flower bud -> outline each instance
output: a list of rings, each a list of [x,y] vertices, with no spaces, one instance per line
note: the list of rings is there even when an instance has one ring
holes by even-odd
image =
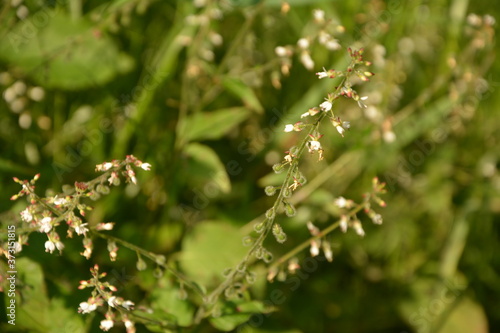
[[[268,196],[273,196],[276,192],[276,187],[274,186],[267,186],[265,189],[265,194]]]

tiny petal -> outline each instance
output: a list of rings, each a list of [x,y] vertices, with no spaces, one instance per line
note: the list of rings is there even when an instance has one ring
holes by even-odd
[[[107,320],[102,320],[100,323],[100,328],[104,331],[108,331],[110,329],[114,326],[114,322],[112,320],[106,319]]]
[[[321,102],[320,107],[321,109],[326,112],[331,110],[332,108],[332,103],[328,101],[326,101],[322,103]]]
[[[46,248],[45,252],[48,252],[53,253],[53,252],[55,249],[56,248],[54,242],[53,242],[49,240],[45,242],[45,250]]]
[[[292,124],[287,124],[286,126],[285,124],[285,128],[284,131],[287,132],[292,132],[294,129],[294,125]]]
[[[309,42],[306,38],[302,38],[298,40],[297,45],[300,47],[298,48],[304,49],[308,49],[309,47]]]
[[[148,171],[150,170],[151,166],[151,164],[147,163],[142,163],[141,166],[142,169]]]

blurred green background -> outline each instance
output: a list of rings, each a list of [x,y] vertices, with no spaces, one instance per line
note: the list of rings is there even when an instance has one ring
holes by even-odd
[[[340,196],[360,201],[375,175],[387,183],[386,208],[379,209],[385,223],[379,227],[364,219],[365,237],[334,232],[331,238],[335,261],[308,261],[308,250],[297,255],[303,273],[266,284],[266,266],[256,264],[258,281],[249,292],[251,297],[278,308],[275,312],[253,316],[242,332],[500,332],[500,257],[500,214],[500,99],[500,78],[495,31],[499,8],[485,1],[448,0],[336,1],[289,0],[287,5],[278,0],[116,1],[4,1],[0,8],[0,150],[2,235],[8,225],[21,223],[18,216],[26,201],[8,201],[20,188],[11,178],[31,179],[35,173],[42,173],[36,187],[40,196],[61,192],[64,184],[96,178],[95,165],[132,154],[153,166],[150,172],[138,172],[139,186],[122,185],[94,203],[88,222],[116,221],[116,228],[110,233],[153,252],[164,254],[172,265],[210,290],[222,279],[220,272],[245,254],[240,240],[273,202],[263,191],[264,186],[280,184],[270,167],[281,160],[290,146],[298,142],[302,133],[283,133],[284,125],[298,121],[302,113],[322,102],[338,81],[318,80],[314,73],[326,68],[344,69],[348,47],[364,48],[376,74],[369,82],[355,87],[369,107],[361,110],[353,101],[341,100],[334,111],[352,124],[344,139],[327,123],[322,129],[326,160],[305,156],[300,168],[310,181],[294,194],[298,216],[278,218],[289,238],[284,245],[268,242],[276,259],[308,238],[307,220],[322,229],[334,223],[340,214],[333,201]],[[36,293],[38,307],[19,305],[16,327],[5,324],[5,313],[1,313],[3,332],[97,332],[102,315],[77,315],[78,304],[89,297],[88,291],[76,289],[80,280],[91,278],[87,269],[97,262],[119,286],[120,296],[167,313],[189,332],[213,332],[223,329],[215,322],[192,325],[192,313],[199,302],[193,295],[179,304],[172,276],[158,282],[153,276],[154,265],[138,274],[134,252],[121,248],[116,262],[109,261],[105,243],[96,239],[94,256],[88,261],[81,256],[81,238],[63,239],[66,248],[61,256],[44,253],[45,236],[34,232],[18,258],[23,283],[18,286],[19,293]],[[275,47],[289,45],[290,57],[277,57]],[[301,51],[296,44],[301,37],[309,39],[310,48]],[[313,16],[314,8],[325,11],[325,21]],[[304,51],[311,55],[313,67],[304,66]],[[319,36],[328,32],[330,44],[321,43]],[[138,324],[139,332],[149,330]]]

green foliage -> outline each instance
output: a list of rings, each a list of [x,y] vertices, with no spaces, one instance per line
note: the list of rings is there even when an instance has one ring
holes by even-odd
[[[91,298],[92,289],[77,290],[81,280],[90,279],[88,268],[97,264],[109,274],[101,279],[117,287],[116,296],[136,302],[133,313],[138,332],[206,332],[238,330],[242,332],[492,332],[500,330],[500,314],[497,309],[499,273],[500,142],[497,46],[492,18],[499,15],[498,9],[486,3],[456,0],[448,1],[288,1],[290,9],[279,0],[257,1],[4,1],[0,7],[0,152],[2,250],[8,251],[8,226],[16,226],[16,236],[30,234],[16,260],[16,326],[8,325],[2,308],[0,330],[11,332],[96,332],[107,311],[78,314],[79,304]],[[74,183],[96,179],[95,165],[131,154],[152,165],[148,173],[136,170],[137,186],[124,181],[97,196],[82,197],[80,203],[94,208],[81,217],[93,235],[93,254],[88,261],[80,255],[84,250],[81,235],[65,236],[72,228],[61,215],[57,232],[65,247],[60,257],[43,251],[49,235],[33,228],[18,215],[31,202],[6,200],[22,188],[11,178],[30,179],[40,172],[35,191],[42,198],[74,196]],[[314,73],[332,69],[343,71],[349,63],[346,47],[365,48],[364,60],[372,61],[370,83],[353,82],[367,109],[342,96],[333,107],[334,114],[351,124],[341,138],[328,119],[317,127],[324,158],[320,161],[303,146],[304,155],[296,165],[298,185],[288,173],[291,163],[283,158],[293,145],[296,153],[307,131],[284,133],[283,126],[301,121],[314,126],[316,118],[299,116],[319,104],[342,83],[341,78],[318,80]],[[370,190],[374,176],[387,183],[386,207],[379,207]],[[342,49],[327,49],[320,41],[325,31]],[[371,205],[348,208],[339,206],[339,197]],[[114,220],[114,230],[94,231],[97,225]],[[317,7],[325,12],[323,22],[311,14]],[[383,225],[373,225],[374,214],[382,214]],[[340,221],[350,224],[345,234],[339,231]],[[332,249],[333,263],[325,259],[326,249]],[[1,261],[2,277],[7,275],[7,261]],[[315,62],[308,71],[305,53]],[[277,54],[277,46],[284,46],[289,54]],[[0,286],[8,292],[7,280],[1,279]],[[116,245],[117,261],[109,261]],[[118,320],[113,331],[125,330]],[[260,247],[255,241],[270,234]],[[297,45],[305,37],[308,47]],[[137,255],[143,261],[137,271]],[[4,293],[3,305],[11,299]]]

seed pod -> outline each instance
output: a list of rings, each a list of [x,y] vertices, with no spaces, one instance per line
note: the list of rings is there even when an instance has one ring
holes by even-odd
[[[295,207],[291,204],[287,202],[284,202],[284,205],[285,213],[288,217],[292,217],[296,215],[296,211]]]
[[[278,174],[283,172],[284,170],[284,165],[280,163],[276,163],[278,164],[274,164],[272,168],[274,172]]]
[[[270,220],[274,220],[275,216],[275,208],[273,207],[269,209],[268,209],[265,214],[266,218]]]
[[[273,196],[276,192],[276,187],[272,186],[267,186],[265,189],[265,194],[268,196]]]

